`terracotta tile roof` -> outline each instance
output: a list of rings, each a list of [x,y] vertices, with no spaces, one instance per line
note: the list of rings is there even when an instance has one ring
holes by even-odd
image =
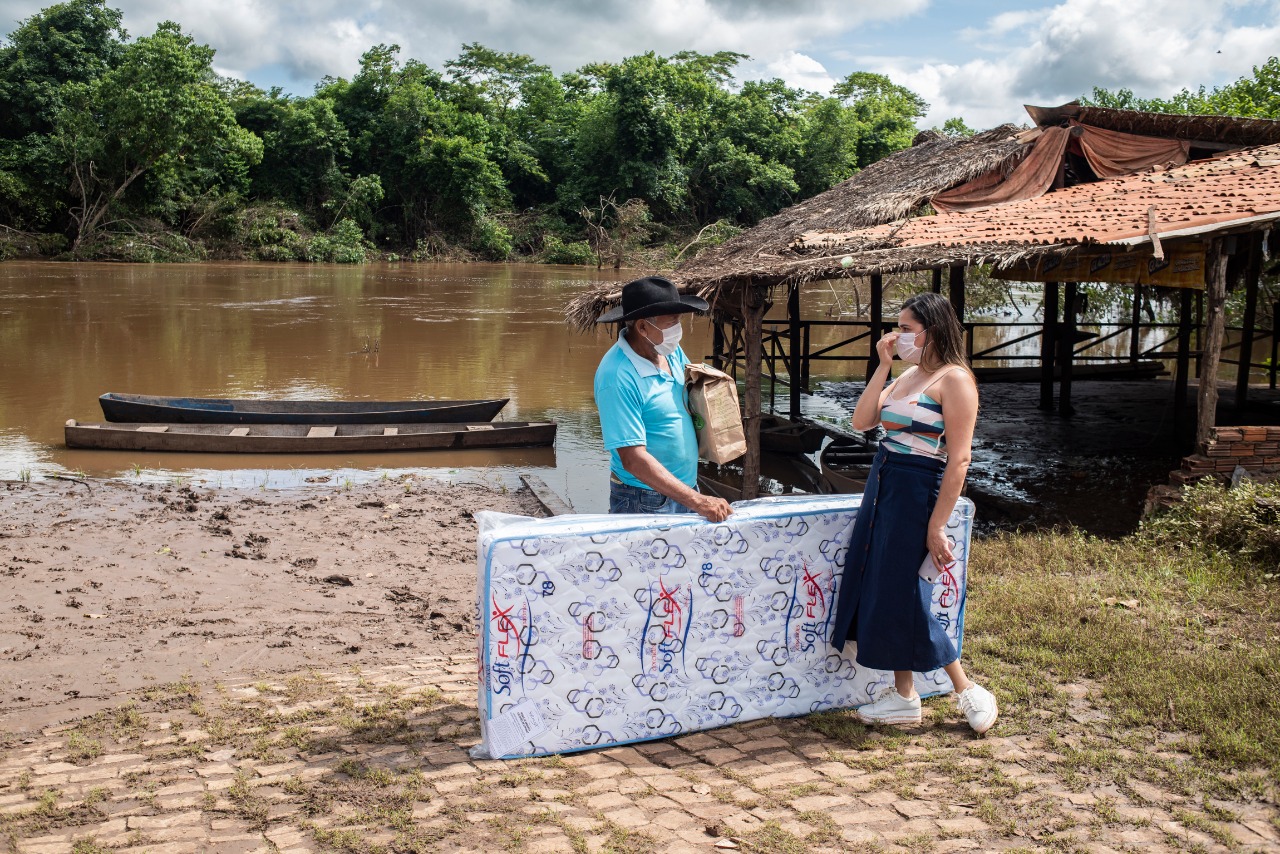
[[[1239,151],[1161,171],[1153,171],[1056,190],[1034,199],[979,210],[914,218],[901,223],[843,232],[810,232],[800,236],[795,249],[857,244],[861,249],[897,247],[990,245],[1029,246],[1117,242],[1149,235],[1149,213],[1154,206],[1155,233],[1162,235],[1280,212],[1280,144]]]

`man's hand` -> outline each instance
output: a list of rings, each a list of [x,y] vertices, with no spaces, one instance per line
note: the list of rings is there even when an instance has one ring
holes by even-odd
[[[723,522],[732,512],[729,503],[723,499],[714,496],[700,495],[695,505],[690,508],[711,522]]]

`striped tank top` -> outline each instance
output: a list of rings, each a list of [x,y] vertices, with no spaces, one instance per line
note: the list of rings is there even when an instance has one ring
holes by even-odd
[[[894,398],[892,385],[881,409],[881,424],[887,435],[880,441],[892,452],[912,454],[938,459],[945,459],[945,427],[941,403],[928,394],[928,390],[950,371],[942,371],[923,389],[900,400]]]

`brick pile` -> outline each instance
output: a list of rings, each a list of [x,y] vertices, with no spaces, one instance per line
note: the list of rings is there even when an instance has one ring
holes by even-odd
[[[1170,484],[1182,485],[1199,480],[1208,475],[1230,475],[1238,466],[1250,472],[1264,472],[1280,468],[1280,426],[1213,427],[1210,440],[1200,443],[1197,453],[1183,459],[1180,470],[1171,473]]]
[[[1182,487],[1208,477],[1214,477],[1224,481],[1229,480],[1238,467],[1261,479],[1280,479],[1280,426],[1213,427],[1209,440],[1198,445],[1197,452],[1183,459],[1180,469],[1170,473],[1168,484],[1158,484],[1149,489],[1144,508],[1144,515],[1172,506],[1181,500]]]

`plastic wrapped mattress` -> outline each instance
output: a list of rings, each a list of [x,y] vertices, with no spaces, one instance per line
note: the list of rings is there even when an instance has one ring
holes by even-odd
[[[572,751],[666,737],[769,716],[792,716],[867,703],[892,675],[856,666],[852,642],[840,653],[829,644],[834,599],[860,495],[770,497],[736,504],[729,520],[715,525],[693,515],[573,515],[539,519],[479,512],[479,706],[483,736],[476,755],[511,758]],[[962,635],[972,504],[961,498],[948,526],[957,561],[933,586],[933,610],[959,649]],[[943,671],[916,675],[917,689],[925,696],[952,690]]]

